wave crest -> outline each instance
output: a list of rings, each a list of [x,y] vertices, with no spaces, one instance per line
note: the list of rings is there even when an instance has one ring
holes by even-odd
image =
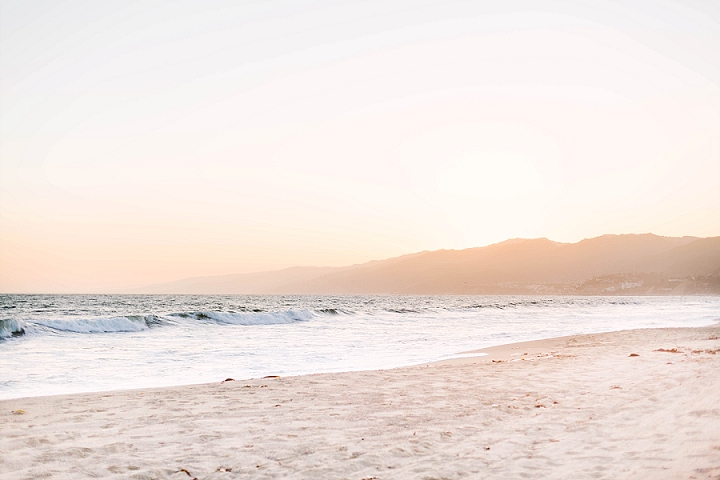
[[[218,323],[241,325],[263,325],[286,324],[302,321],[308,321],[314,317],[313,313],[308,310],[287,310],[289,311],[249,313],[239,312],[216,312],[210,311],[200,312],[180,313],[172,314],[174,317],[187,318]]]
[[[33,323],[47,327],[55,330],[79,333],[100,333],[123,332],[136,332],[148,329],[150,323],[157,323],[157,319],[154,315],[144,316],[122,316],[102,318],[81,318],[51,319],[33,320]]]

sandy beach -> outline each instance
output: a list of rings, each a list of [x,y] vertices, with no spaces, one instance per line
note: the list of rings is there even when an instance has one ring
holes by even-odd
[[[720,478],[720,325],[702,328],[638,330],[570,337],[502,346],[474,352],[488,355],[391,370],[231,381],[181,387],[14,399],[0,402],[0,477],[11,479],[59,478],[208,479],[253,478],[339,479],[578,478],[637,478],[652,479]]]

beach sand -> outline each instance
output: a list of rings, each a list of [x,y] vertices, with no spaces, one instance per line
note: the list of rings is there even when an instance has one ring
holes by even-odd
[[[485,349],[486,356],[390,370],[231,381],[192,386],[15,399],[0,402],[0,477],[9,479],[44,478],[218,479],[247,478],[345,479],[565,478],[648,479],[720,478],[720,326],[702,328],[639,330],[561,338]]]

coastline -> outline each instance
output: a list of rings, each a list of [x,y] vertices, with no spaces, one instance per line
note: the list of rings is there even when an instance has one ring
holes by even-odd
[[[399,478],[444,477],[515,478],[523,476],[561,478],[719,478],[720,466],[720,324],[705,327],[643,329],[557,338],[497,346],[463,353],[488,355],[457,358],[397,369],[257,379],[197,385],[0,400],[0,473],[15,478],[78,478],[98,476],[109,478]]]

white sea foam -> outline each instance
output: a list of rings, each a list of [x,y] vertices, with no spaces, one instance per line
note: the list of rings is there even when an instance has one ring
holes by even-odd
[[[97,318],[76,318],[54,319],[34,319],[33,323],[45,326],[56,330],[79,333],[97,333],[120,332],[135,332],[148,329],[147,320],[147,316],[117,316],[119,317]]]
[[[14,320],[1,326],[7,337],[0,341],[0,398],[210,382],[230,377],[237,379],[281,375],[391,368],[462,356],[457,354],[494,345],[569,335],[640,328],[696,326],[710,324],[720,317],[720,297],[602,297],[322,296],[179,296],[0,295],[0,312]],[[27,334],[13,338],[12,331],[24,329]]]

